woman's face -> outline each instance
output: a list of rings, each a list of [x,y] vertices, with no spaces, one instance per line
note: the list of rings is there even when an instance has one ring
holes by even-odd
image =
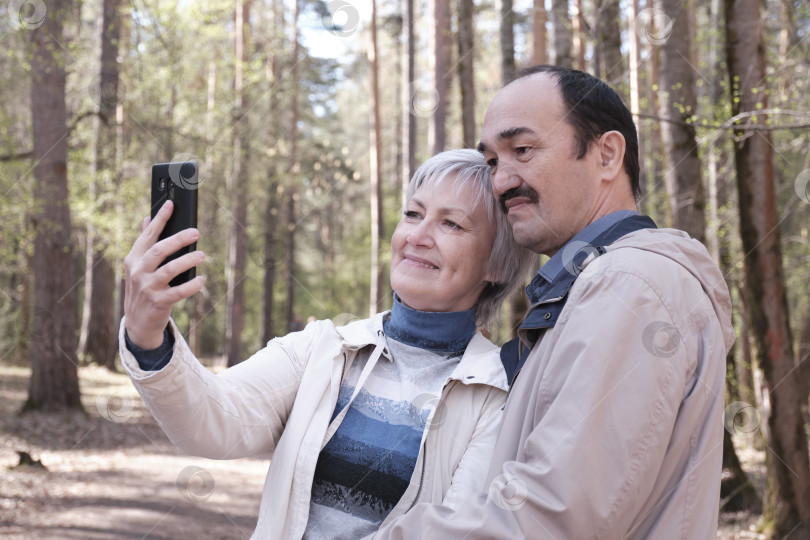
[[[449,174],[439,185],[432,187],[421,186],[406,204],[405,211],[392,236],[392,255],[390,276],[391,286],[405,305],[417,310],[439,312],[464,311],[474,306],[487,281],[491,280],[487,271],[489,258],[496,232],[495,225],[489,222],[483,204],[474,209],[474,194],[469,190],[454,193],[453,187],[455,175]]]

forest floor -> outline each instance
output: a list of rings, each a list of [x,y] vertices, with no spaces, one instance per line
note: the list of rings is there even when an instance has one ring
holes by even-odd
[[[255,525],[268,461],[260,459],[217,461],[186,456],[175,449],[149,414],[126,376],[95,367],[80,367],[80,382],[85,413],[42,414],[36,413],[17,414],[27,396],[30,369],[0,364],[0,537],[12,539],[183,539],[187,538],[248,539]],[[756,532],[759,516],[743,513],[722,515],[718,540],[764,538]],[[764,472],[763,455],[751,449],[740,452],[744,467],[760,487]],[[26,452],[43,466],[19,465],[19,451]]]

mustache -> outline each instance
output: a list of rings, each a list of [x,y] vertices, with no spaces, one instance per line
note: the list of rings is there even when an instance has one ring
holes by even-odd
[[[522,184],[519,186],[511,189],[500,195],[498,199],[499,205],[503,213],[507,214],[506,202],[511,199],[517,197],[524,197],[529,199],[533,203],[537,203],[539,200],[539,194],[530,185]]]

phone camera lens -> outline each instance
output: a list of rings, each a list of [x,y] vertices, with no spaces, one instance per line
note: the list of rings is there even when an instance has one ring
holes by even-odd
[[[159,191],[163,192],[164,190],[165,192],[166,184],[166,179],[164,178],[160,178],[159,183]]]
[[[173,183],[169,188],[169,198],[170,200],[174,200],[175,196],[175,191]]]

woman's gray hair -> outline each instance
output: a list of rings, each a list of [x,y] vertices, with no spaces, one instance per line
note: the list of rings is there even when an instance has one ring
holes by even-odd
[[[483,203],[489,222],[496,224],[496,232],[488,264],[488,273],[493,276],[498,276],[498,280],[487,284],[478,299],[476,307],[476,316],[478,325],[485,328],[499,320],[502,304],[515,288],[523,283],[537,255],[528,249],[518,246],[514,240],[510,223],[499,207],[493,192],[490,177],[490,169],[481,153],[472,149],[459,149],[442,152],[426,160],[414,173],[406,193],[406,201],[410,201],[415,192],[421,187],[441,184],[450,175],[455,175],[453,189],[460,191],[474,189],[474,208]]]

